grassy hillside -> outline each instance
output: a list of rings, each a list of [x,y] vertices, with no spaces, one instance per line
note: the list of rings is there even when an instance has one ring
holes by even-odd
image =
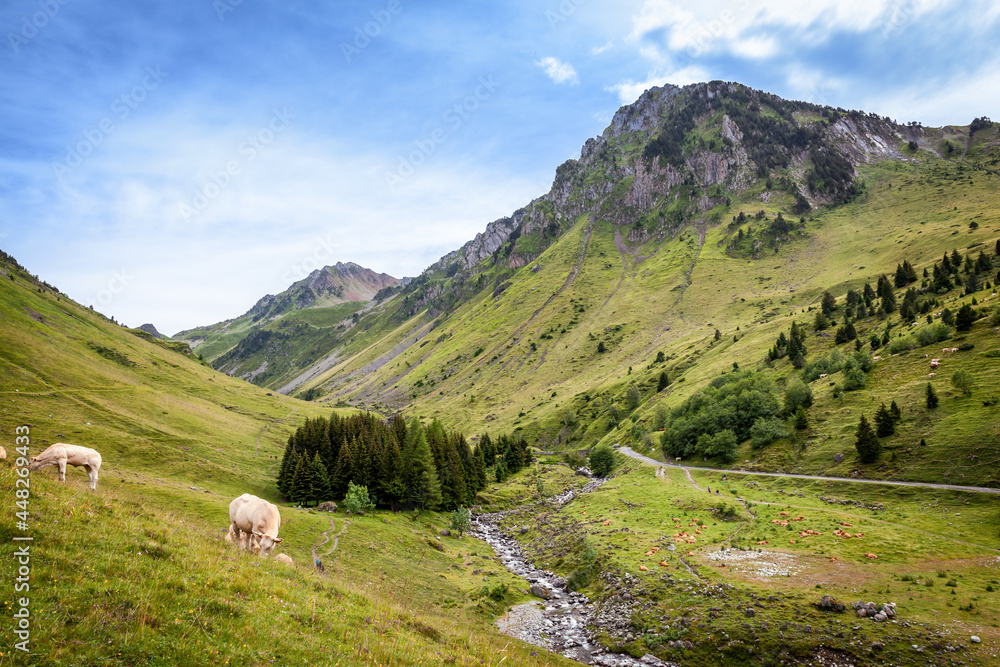
[[[531,266],[516,271],[500,295],[486,289],[453,313],[439,315],[426,335],[426,315],[400,327],[390,339],[349,356],[305,385],[318,387],[331,398],[385,410],[403,409],[422,416],[447,415],[475,432],[508,423],[552,447],[570,441],[582,448],[599,441],[639,443],[632,429],[641,421],[648,432],[659,404],[671,408],[737,362],[741,368],[759,368],[774,340],[796,320],[809,328],[810,360],[833,349],[832,331],[813,332],[812,321],[825,289],[843,301],[844,294],[893,271],[906,258],[920,273],[953,249],[975,256],[981,249],[994,258],[992,272],[982,275],[992,284],[998,267],[994,246],[1000,230],[997,177],[965,164],[924,155],[919,163],[884,162],[861,168],[866,194],[848,204],[811,213],[802,229],[761,260],[731,257],[726,244],[741,229],[722,224],[697,223],[662,241],[629,244],[613,224],[584,215]],[[871,474],[940,481],[945,470],[929,461],[985,455],[974,433],[994,428],[982,403],[996,393],[998,378],[984,361],[998,343],[985,319],[948,345],[973,344],[973,350],[954,355],[935,385],[948,398],[933,415],[918,410],[927,376],[922,349],[888,361],[872,373],[864,391],[833,400],[830,387],[817,385],[807,448],[800,442],[780,443],[760,457],[747,451],[740,458],[760,459],[760,465],[839,473],[850,473],[853,458],[835,467],[832,455],[849,451],[858,409],[897,399],[907,412],[898,439],[897,465]],[[641,406],[613,429],[607,415],[612,404],[624,405],[626,389],[633,384],[641,391]],[[935,297],[954,312],[974,295],[985,313],[995,303],[988,288],[967,297],[957,288]],[[884,320],[868,316],[856,324],[863,342],[875,330],[903,334],[897,313]],[[956,396],[947,380],[955,370],[970,370],[979,386],[971,399]],[[782,207],[764,203],[759,192],[731,206],[729,213],[764,211],[774,217]],[[784,360],[772,369],[779,384],[788,381],[797,372]],[[969,467],[978,484],[994,478],[992,466]],[[656,378],[665,370],[673,382],[664,394],[656,394]],[[929,445],[916,460],[913,449],[923,436]]]
[[[606,644],[640,657],[646,650],[682,665],[809,664],[996,664],[1000,622],[996,598],[1000,593],[1000,525],[995,498],[979,494],[820,481],[791,480],[707,473],[668,468],[657,474],[654,467],[624,461],[613,479],[596,491],[559,510],[513,514],[505,521],[509,527],[529,526],[528,532],[513,531],[534,562],[580,581],[608,618],[623,617],[629,622],[602,634]],[[825,594],[848,605],[858,600],[896,603],[896,620],[883,624],[856,617],[852,608],[839,612],[816,607]],[[680,640],[692,643],[685,649],[672,644]]]
[[[9,625],[0,664],[67,665],[133,665],[388,664],[397,665],[566,664],[557,656],[532,656],[530,648],[495,633],[490,622],[509,605],[525,598],[524,587],[501,567],[487,546],[470,538],[440,537],[447,519],[428,512],[418,518],[384,512],[351,518],[282,506],[281,550],[295,558],[297,568],[240,554],[223,540],[230,500],[246,491],[278,502],[273,477],[288,435],[307,418],[328,414],[330,409],[277,394],[219,373],[193,359],[186,347],[125,329],[76,304],[11,264],[0,266],[0,388],[7,460],[0,468],[0,494],[15,498],[15,427],[29,427],[32,455],[54,441],[95,447],[104,457],[97,493],[88,491],[84,471],[70,467],[63,485],[52,467],[30,473],[27,531],[5,521],[0,536],[10,546],[15,536],[31,536],[31,654],[13,650],[14,638]],[[311,569],[311,546],[319,544],[326,575]],[[9,587],[4,606],[12,612],[17,601]],[[567,480],[565,475],[550,478],[553,492]]]

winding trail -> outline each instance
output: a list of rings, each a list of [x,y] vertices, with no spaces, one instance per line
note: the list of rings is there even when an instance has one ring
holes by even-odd
[[[694,466],[684,466],[658,460],[639,454],[626,445],[618,450],[624,454],[649,465],[681,468],[685,470],[697,470],[732,474],[828,481],[867,484],[875,484],[949,490],[1000,495],[1000,489],[996,488],[917,482],[847,478],[813,475],[769,472],[746,471],[735,469],[723,469]]]
[[[317,555],[317,549],[321,547],[330,541],[329,533],[336,529],[335,520],[330,517],[330,529],[321,533],[323,541],[318,544],[312,545],[312,552],[313,564],[320,558],[327,556],[337,549],[339,542],[339,538],[344,534],[351,523],[345,520],[344,525],[339,533],[333,537],[333,545],[328,551],[321,555]]]

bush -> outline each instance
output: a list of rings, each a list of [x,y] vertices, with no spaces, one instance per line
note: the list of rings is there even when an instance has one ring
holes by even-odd
[[[466,532],[471,529],[471,512],[468,508],[460,507],[452,512],[450,516],[450,526],[451,530],[458,531],[460,538]]]
[[[813,394],[811,388],[800,380],[793,380],[786,388],[784,396],[784,409],[787,414],[794,414],[799,407],[808,408],[813,404]]]
[[[608,445],[602,444],[594,448],[590,453],[588,458],[589,466],[592,472],[599,477],[606,477],[614,468],[616,464],[614,453]]]
[[[763,448],[775,440],[786,436],[787,434],[782,423],[778,419],[768,419],[760,416],[754,423],[750,429],[751,441],[751,446],[755,449]]]
[[[574,469],[586,466],[586,459],[576,450],[564,452],[562,455],[562,461]]]
[[[974,380],[971,374],[968,371],[960,370],[954,373],[951,378],[951,382],[954,387],[960,390],[963,394],[967,396],[971,395],[974,384]]]
[[[843,389],[847,391],[854,391],[863,388],[866,382],[866,376],[864,372],[853,359],[849,359],[845,367],[843,376],[844,378]]]
[[[840,350],[833,350],[830,354],[825,357],[819,359],[808,363],[802,368],[802,378],[804,382],[808,383],[817,379],[822,374],[832,374],[838,372],[843,368],[846,357]]]
[[[369,495],[368,488],[363,485],[357,485],[349,481],[348,491],[341,505],[348,511],[355,513],[372,511],[375,507],[375,502],[373,497]]]

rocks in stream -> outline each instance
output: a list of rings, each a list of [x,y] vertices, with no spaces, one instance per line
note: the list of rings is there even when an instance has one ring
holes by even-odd
[[[650,654],[637,659],[629,655],[609,652],[596,641],[588,627],[594,626],[614,637],[629,641],[634,640],[636,631],[631,625],[632,612],[642,606],[631,592],[641,581],[626,572],[620,579],[619,594],[596,609],[585,595],[567,590],[565,579],[551,572],[534,567],[528,560],[519,543],[500,529],[500,522],[512,515],[512,511],[474,516],[469,534],[489,544],[507,569],[529,582],[531,594],[544,600],[544,605],[536,602],[514,606],[497,624],[503,633],[553,651],[584,664],[611,667],[677,667]],[[589,492],[603,484],[606,479],[593,479],[579,489],[570,489],[552,498],[537,502],[561,507],[580,494]],[[519,526],[512,530],[520,533]]]

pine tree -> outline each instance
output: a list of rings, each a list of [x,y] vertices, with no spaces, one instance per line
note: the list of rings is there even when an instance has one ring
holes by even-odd
[[[907,276],[906,272],[901,265],[897,264],[897,267],[894,276],[894,286],[897,288],[901,288],[906,286],[907,282]]]
[[[869,283],[865,283],[863,290],[863,295],[866,301],[866,304],[870,306],[872,302],[873,302],[877,295]]]
[[[957,272],[963,263],[963,259],[961,254],[956,249],[951,252],[950,261],[953,272]]]
[[[313,465],[306,455],[302,455],[298,462],[292,484],[291,500],[304,506],[308,505],[315,499],[317,482],[315,471]]]
[[[894,422],[898,423],[901,419],[901,410],[895,400],[892,400],[889,409],[890,414],[892,417]]]
[[[836,301],[829,291],[825,291],[822,296],[821,307],[823,314],[828,317],[831,315],[836,308]]]
[[[487,481],[486,468],[483,449],[481,445],[476,447],[473,453],[473,465],[475,481],[474,487],[475,491],[474,495],[486,487]]]
[[[382,455],[379,470],[379,479],[377,487],[379,497],[389,504],[391,510],[395,511],[395,506],[406,494],[406,487],[404,476],[402,456],[395,435],[395,428],[390,434],[382,450]]]
[[[918,277],[917,273],[912,265],[905,259],[903,263],[903,268],[906,275],[907,280],[907,284],[912,283],[917,281]]]
[[[318,451],[314,456],[312,463],[314,481],[313,498],[317,503],[331,498],[332,494],[330,481],[327,469],[320,456]]]
[[[879,291],[879,296],[881,300],[881,308],[887,313],[895,312],[896,306],[895,294],[891,285],[887,280],[883,282],[880,281],[881,287]]]
[[[350,481],[355,481],[355,467],[353,454],[355,440],[352,436],[352,439],[341,446],[336,465],[331,478],[331,482],[332,492],[335,498],[342,499],[347,492]]]
[[[441,487],[431,450],[424,431],[418,422],[415,429],[412,424],[410,431],[414,433],[404,459],[407,465],[408,475],[407,493],[409,501],[423,509],[435,510],[440,507],[442,500],[442,494]]]
[[[972,307],[967,303],[962,305],[955,317],[955,326],[958,331],[966,331],[971,328],[976,318],[976,314]]]
[[[884,437],[894,435],[895,431],[895,422],[891,414],[883,403],[876,412],[875,417],[876,432],[878,437]]]
[[[872,463],[877,461],[881,453],[881,444],[863,413],[857,426],[855,447],[858,452],[859,458],[862,463]]]
[[[667,373],[664,371],[660,373],[657,386],[657,393],[662,392],[669,384],[669,379]]]
[[[795,412],[795,428],[798,430],[803,430],[808,428],[808,417],[804,407],[800,405]]]
[[[937,407],[939,400],[933,387],[931,383],[928,382],[926,386],[926,405],[928,409],[933,409]]]

